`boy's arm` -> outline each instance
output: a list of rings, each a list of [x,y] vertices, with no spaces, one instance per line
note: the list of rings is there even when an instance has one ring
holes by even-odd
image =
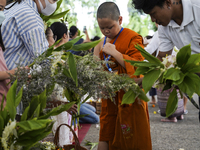
[[[100,57],[100,55],[99,54],[101,50],[101,48],[103,44],[103,40],[99,42],[100,43],[96,45],[94,49],[94,54],[93,55],[98,57],[99,59]]]

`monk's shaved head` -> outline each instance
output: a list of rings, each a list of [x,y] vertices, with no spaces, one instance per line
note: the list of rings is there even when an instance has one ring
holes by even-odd
[[[97,11],[97,19],[107,18],[117,21],[119,19],[120,13],[118,6],[114,3],[112,2],[106,2],[102,3],[99,7]]]

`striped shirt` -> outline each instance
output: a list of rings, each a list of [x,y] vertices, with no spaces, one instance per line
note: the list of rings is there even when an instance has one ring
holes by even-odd
[[[8,69],[10,70],[17,67],[18,65],[21,66],[25,66],[31,63],[34,58],[45,51],[48,47],[48,42],[45,37],[43,20],[41,18],[39,13],[38,12],[36,4],[33,0],[22,0],[21,4],[16,3],[13,7],[8,10],[4,10],[5,16],[6,18],[2,24],[1,28],[3,41],[5,46],[5,50],[4,55]],[[11,4],[6,7],[13,5]]]

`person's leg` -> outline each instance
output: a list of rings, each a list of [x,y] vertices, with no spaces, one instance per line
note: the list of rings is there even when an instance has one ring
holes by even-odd
[[[109,146],[108,142],[104,141],[99,141],[98,148],[98,150],[109,150]]]
[[[99,117],[93,110],[87,109],[91,107],[88,107],[89,104],[87,105],[82,104],[80,108],[80,115],[88,114],[88,115],[79,119],[79,122],[82,123],[92,123],[92,124],[100,122],[99,121]]]
[[[86,103],[82,103],[81,105],[88,108],[90,110],[94,112],[96,112],[96,108],[95,107],[91,105]]]
[[[151,91],[150,89],[149,94],[152,98],[150,104],[156,104],[155,94],[156,95],[157,95],[156,90],[155,88],[151,88]]]
[[[188,111],[187,108],[186,110],[187,106],[186,107],[188,99],[185,95],[183,98],[184,102],[184,113],[185,115],[189,112]]]

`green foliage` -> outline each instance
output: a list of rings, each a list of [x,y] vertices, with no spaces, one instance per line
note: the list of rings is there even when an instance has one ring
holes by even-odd
[[[176,110],[178,106],[178,98],[176,89],[174,88],[172,92],[171,92],[169,97],[168,100],[166,108],[166,117],[168,117],[173,114]]]
[[[22,113],[21,121],[17,123],[14,130],[16,130],[16,135],[13,135],[15,136],[9,134],[8,137],[2,137],[4,129],[11,124],[9,121],[10,119],[13,123],[16,115],[16,108],[20,102],[22,96],[23,88],[21,88],[17,94],[16,90],[17,92],[17,79],[10,88],[8,92],[9,95],[7,97],[6,105],[3,109],[3,104],[2,102],[1,106],[0,115],[0,137],[2,138],[9,138],[4,142],[8,142],[8,146],[14,144],[14,146],[23,146],[24,150],[29,149],[36,143],[44,138],[50,133],[52,132],[53,121],[47,118],[51,116],[57,115],[64,111],[68,110],[74,103],[70,103],[56,107],[49,111],[44,113],[44,109],[46,108],[46,90],[43,91],[40,95],[36,96],[33,97],[29,105],[25,110],[23,114]],[[3,146],[0,140],[0,149]],[[8,131],[12,133],[14,131]]]
[[[142,61],[144,62],[126,60],[124,61],[130,62],[133,66],[137,67],[137,69],[134,75],[140,75],[140,74],[144,75],[144,77],[142,83],[145,92],[148,92],[153,85],[158,81],[158,85],[163,84],[162,91],[168,90],[169,89],[173,89],[173,92],[171,92],[168,101],[166,111],[166,115],[167,117],[174,113],[176,111],[178,100],[176,89],[177,88],[179,89],[180,93],[184,93],[186,94],[191,98],[194,93],[200,95],[200,78],[194,73],[199,73],[200,69],[199,65],[200,63],[200,59],[199,54],[195,54],[191,55],[191,49],[190,45],[187,45],[180,49],[176,56],[176,59],[174,63],[174,67],[169,68],[168,64],[172,62],[164,62],[165,60],[162,62],[158,59],[146,52],[142,47],[138,46],[135,47],[138,49],[148,62]],[[169,58],[167,59],[172,59],[173,57]],[[128,94],[127,92],[127,96],[128,98]]]

